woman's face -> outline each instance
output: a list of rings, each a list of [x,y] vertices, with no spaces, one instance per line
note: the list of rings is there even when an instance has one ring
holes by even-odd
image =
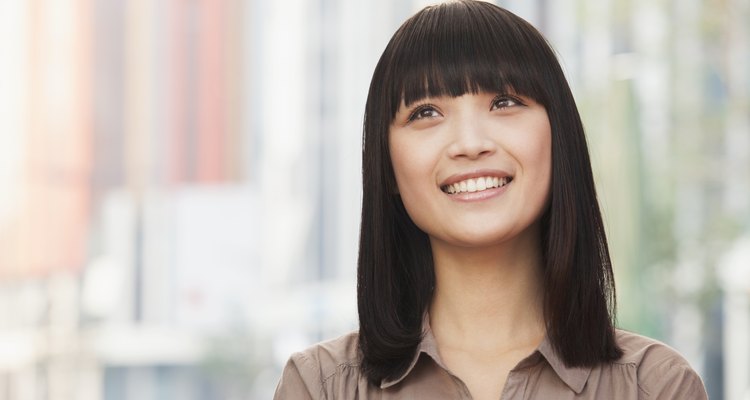
[[[430,236],[431,242],[440,241],[464,247],[496,245],[511,241],[537,221],[543,212],[549,196],[551,169],[551,129],[545,108],[531,99],[511,94],[482,93],[453,97],[425,98],[406,107],[403,103],[390,127],[389,145],[398,191],[408,213],[416,225]]]

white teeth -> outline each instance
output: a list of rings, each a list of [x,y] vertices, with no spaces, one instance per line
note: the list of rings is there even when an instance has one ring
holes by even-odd
[[[477,184],[476,182],[477,188],[478,192],[479,191],[487,189],[487,186],[484,178],[481,177],[477,179]],[[489,178],[488,179],[489,181]]]
[[[445,186],[443,190],[449,194],[468,193],[476,192],[507,185],[512,179],[509,177],[498,178],[500,177],[491,177],[481,177],[469,179],[449,185]]]

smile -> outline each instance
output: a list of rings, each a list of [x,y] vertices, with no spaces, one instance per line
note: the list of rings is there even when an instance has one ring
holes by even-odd
[[[468,193],[472,193],[505,186],[512,181],[512,177],[508,176],[502,177],[497,177],[488,176],[484,177],[473,178],[464,180],[451,184],[442,186],[441,190],[446,193],[453,194]]]

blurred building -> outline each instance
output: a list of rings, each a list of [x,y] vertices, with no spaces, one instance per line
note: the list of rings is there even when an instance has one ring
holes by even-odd
[[[360,199],[361,122],[370,76],[386,42],[404,19],[429,2],[301,0],[275,1],[32,0],[0,2],[0,245],[0,399],[180,399],[269,398],[287,355],[312,343],[356,328],[355,273]],[[659,338],[680,350],[704,377],[711,398],[744,399],[750,396],[750,260],[747,255],[750,227],[750,6],[747,1],[546,0],[498,2],[540,27],[559,52],[585,121],[619,286],[620,326]]]

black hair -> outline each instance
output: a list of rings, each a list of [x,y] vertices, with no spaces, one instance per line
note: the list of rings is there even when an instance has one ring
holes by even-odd
[[[606,237],[596,195],[583,126],[572,94],[554,52],[541,34],[526,21],[506,10],[486,2],[463,0],[427,7],[408,19],[391,38],[374,71],[365,109],[363,147],[363,198],[358,267],[359,344],[363,371],[373,384],[399,376],[408,368],[422,338],[422,319],[431,301],[435,280],[429,238],[411,221],[397,192],[388,143],[389,128],[402,101],[408,104],[427,96],[458,96],[468,93],[511,91],[533,99],[546,108],[551,127],[552,165],[549,204],[540,219],[544,282],[544,314],[548,340],[567,366],[590,366],[619,358],[622,353],[614,337],[615,288]]]

